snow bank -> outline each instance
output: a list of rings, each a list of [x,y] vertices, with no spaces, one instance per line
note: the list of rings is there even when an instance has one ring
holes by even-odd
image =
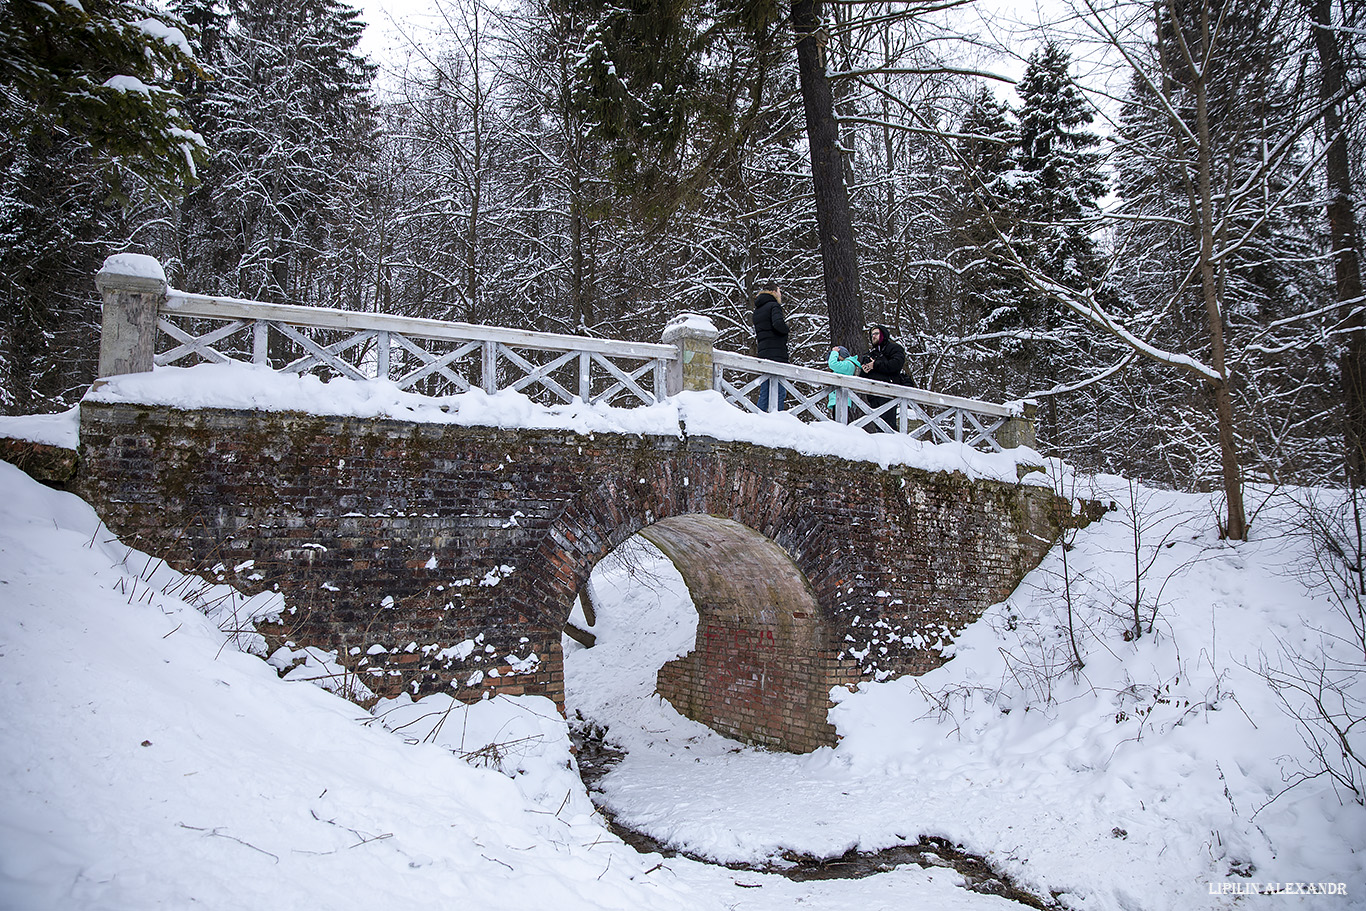
[[[620,820],[670,844],[724,862],[760,862],[790,852],[832,857],[852,848],[872,851],[932,834],[965,846],[1040,895],[1056,894],[1065,908],[1111,911],[1231,908],[1250,899],[1237,893],[1286,883],[1345,890],[1346,894],[1251,897],[1257,908],[1366,908],[1366,811],[1324,776],[1286,788],[1314,766],[1298,727],[1258,669],[1290,646],[1314,655],[1326,636],[1351,642],[1303,579],[1309,557],[1296,504],[1279,496],[1260,511],[1252,543],[1223,543],[1211,532],[1207,497],[1130,489],[1120,479],[1104,479],[1083,494],[1127,505],[1075,536],[1067,556],[1074,623],[1069,637],[1061,549],[1055,549],[1012,595],[959,636],[955,659],[930,674],[832,692],[841,744],[800,757],[741,747],[686,719],[653,694],[653,669],[690,645],[695,614],[681,581],[662,557],[617,568],[607,560],[592,577],[599,603],[596,647],[584,650],[566,640],[567,705],[608,728],[607,737],[630,753],[601,783],[603,798]],[[1135,521],[1140,535],[1142,637],[1125,639],[1132,614]],[[1359,647],[1348,695],[1364,696]],[[1073,636],[1086,666],[1069,669]]]
[[[470,766],[437,738],[401,739],[356,707],[309,684],[283,681],[261,660],[237,650],[206,616],[180,598],[168,570],[149,587],[143,575],[155,562],[116,543],[82,501],[38,486],[7,464],[0,463],[0,656],[0,696],[5,707],[0,767],[0,907],[22,909],[262,908],[536,906],[577,909],[722,907],[651,868],[661,859],[641,856],[606,833],[573,780],[564,736],[544,741],[530,788],[498,771]],[[525,705],[480,707],[484,729],[496,730],[526,712],[545,720],[544,699]]]
[[[605,830],[577,778],[563,722],[545,698],[499,698],[464,707],[442,697],[384,702],[373,716],[309,683],[281,679],[268,664],[237,648],[242,617],[278,610],[278,599],[232,600],[223,587],[182,576],[115,541],[83,501],[42,487],[5,463],[0,465],[0,672],[0,696],[6,706],[0,744],[0,909],[79,911],[197,907],[238,911],[402,907],[521,907],[762,911],[933,908],[937,911],[1001,911],[1001,900],[964,891],[952,870],[907,868],[864,880],[803,883],[634,852]]]
[[[681,716],[652,693],[655,669],[691,645],[697,618],[680,580],[661,555],[622,549],[595,572],[598,647],[565,646],[568,702],[631,752],[598,786],[620,820],[687,850],[722,860],[769,860],[785,851],[829,855],[939,835],[982,855],[1027,887],[1083,911],[1366,907],[1366,811],[1316,768],[1304,734],[1260,672],[1295,654],[1330,657],[1348,698],[1361,700],[1360,646],[1313,580],[1317,570],[1299,506],[1280,492],[1259,510],[1250,543],[1222,543],[1211,533],[1207,498],[1134,489],[1115,478],[1081,494],[1119,501],[1121,509],[1076,535],[1067,554],[1057,547],[1015,593],[958,638],[956,658],[931,674],[834,692],[841,743],[801,757],[742,747]],[[961,889],[952,870],[908,868],[860,880],[801,883],[632,852],[605,830],[577,779],[563,723],[546,699],[505,697],[466,707],[443,697],[383,702],[373,716],[301,679],[325,668],[329,655],[275,655],[287,678],[251,653],[263,644],[228,631],[283,607],[277,596],[246,599],[121,546],[78,498],[48,490],[0,462],[0,700],[0,908],[33,909],[428,907],[531,905],[570,909],[998,909],[1011,905]],[[1346,895],[1241,895],[1276,885],[1340,887]],[[1136,531],[1142,636],[1130,636]],[[1070,669],[1074,638],[1085,667]]]

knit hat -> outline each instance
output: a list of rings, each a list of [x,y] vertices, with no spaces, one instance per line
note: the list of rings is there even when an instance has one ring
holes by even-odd
[[[838,355],[841,359],[848,358],[850,354],[849,350],[843,346],[837,346],[835,350]]]

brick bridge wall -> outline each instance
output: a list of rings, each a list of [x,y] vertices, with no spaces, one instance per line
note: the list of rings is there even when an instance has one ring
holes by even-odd
[[[940,648],[987,606],[1002,599],[1042,557],[1070,506],[1043,487],[982,481],[715,439],[521,430],[252,411],[204,410],[87,402],[81,414],[81,469],[75,487],[125,541],[182,569],[228,580],[245,591],[278,588],[290,607],[280,624],[263,629],[272,645],[287,641],[332,650],[378,694],[450,692],[468,701],[489,693],[546,694],[563,707],[561,632],[578,591],[599,559],[642,529],[678,563],[700,612],[697,651],[660,671],[660,688],[680,710],[734,736],[799,752],[835,740],[826,718],[829,685],[926,671],[942,663]],[[747,612],[734,607],[758,596],[735,587],[735,577],[782,579],[767,602]],[[729,551],[718,561],[711,546],[724,541]]]

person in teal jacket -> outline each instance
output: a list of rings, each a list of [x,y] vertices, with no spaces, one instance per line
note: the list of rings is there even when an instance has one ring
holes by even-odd
[[[831,370],[839,374],[853,376],[859,371],[860,361],[858,357],[851,354],[848,349],[843,346],[837,346],[831,349],[828,358],[828,365]],[[833,416],[836,406],[836,393],[832,391],[829,396],[828,406]]]

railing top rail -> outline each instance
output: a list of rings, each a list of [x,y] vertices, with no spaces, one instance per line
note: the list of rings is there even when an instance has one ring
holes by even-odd
[[[386,331],[427,339],[459,341],[490,341],[555,351],[571,351],[647,359],[676,357],[677,347],[669,344],[635,342],[566,335],[450,321],[369,312],[262,302],[234,298],[195,294],[172,289],[168,291],[163,311],[183,316],[208,318],[275,321],[293,325],[359,331]]]
[[[1018,409],[1010,406],[937,393],[932,391],[886,383],[881,381],[833,373],[829,371],[778,362],[717,350],[713,356],[715,365],[774,375],[807,382],[845,387],[858,392],[887,397],[900,397],[939,407],[960,409],[983,415],[1006,418],[1018,415]]]

